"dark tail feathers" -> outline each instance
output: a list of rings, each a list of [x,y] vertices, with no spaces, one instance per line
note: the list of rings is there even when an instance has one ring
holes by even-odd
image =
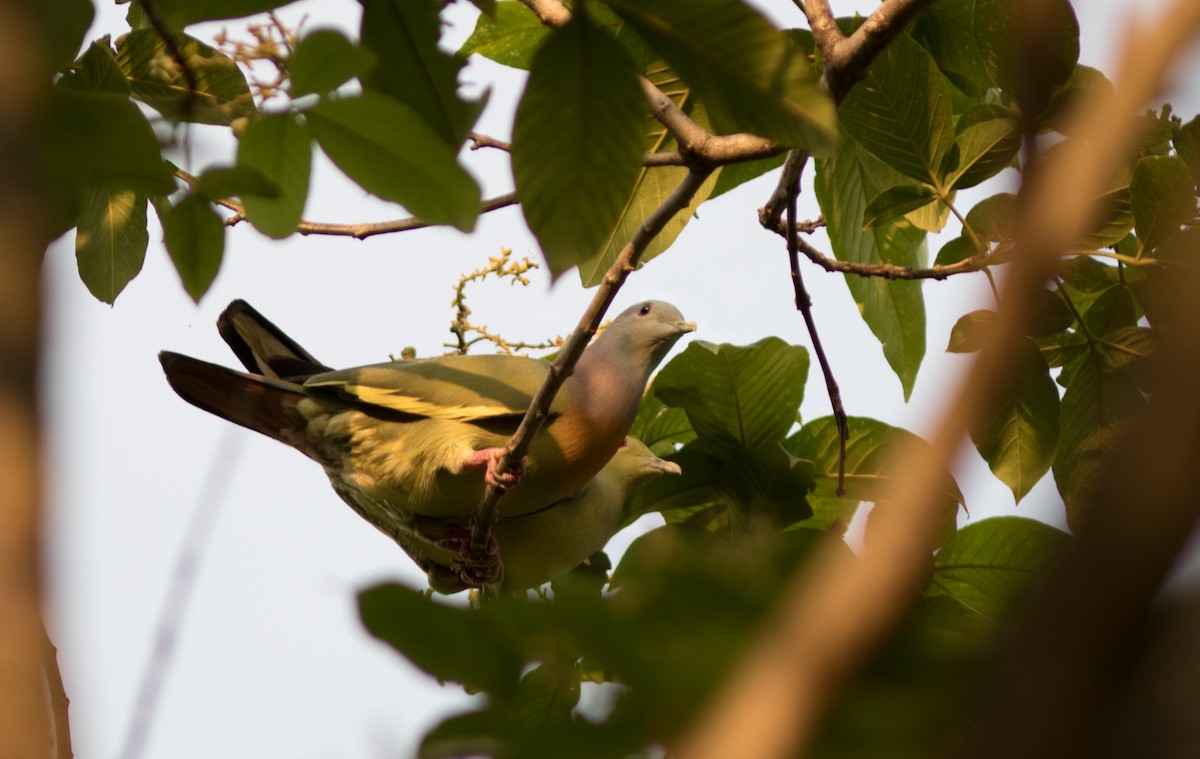
[[[218,319],[217,323],[220,334],[249,372],[276,379],[285,378],[300,378],[332,370],[320,362],[280,329],[242,299],[232,301]]]
[[[305,451],[307,422],[297,409],[297,404],[307,397],[301,386],[269,377],[247,374],[172,352],[162,351],[159,357],[169,384],[183,399],[200,408],[246,428],[256,431]]]

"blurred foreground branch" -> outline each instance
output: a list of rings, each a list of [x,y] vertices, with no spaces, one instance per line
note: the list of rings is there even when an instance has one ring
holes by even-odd
[[[1159,91],[1170,67],[1200,28],[1200,5],[1191,0],[1177,0],[1156,24],[1146,29],[1131,24],[1115,83],[1115,96],[1096,95],[1077,112],[1068,151],[1053,175],[1038,172],[1022,188],[1015,228],[1020,232],[1000,311],[989,340],[967,379],[958,387],[927,451],[913,451],[899,461],[888,508],[878,511],[873,538],[859,559],[835,550],[821,551],[799,572],[779,614],[691,732],[681,742],[675,755],[684,759],[783,757],[804,753],[821,728],[822,719],[846,683],[906,611],[928,563],[932,538],[938,522],[940,474],[953,462],[968,427],[987,409],[1018,363],[1011,360],[1030,317],[1032,297],[1055,268],[1062,252],[1082,233],[1095,210],[1090,199],[1098,197],[1124,155],[1140,108]],[[1001,734],[1012,722],[988,722]],[[1057,638],[1043,644],[1066,654],[1054,641],[1076,643]],[[1026,755],[1011,749],[995,756]],[[1094,547],[1080,555],[1096,556]],[[1041,717],[1054,719],[1049,708]]]

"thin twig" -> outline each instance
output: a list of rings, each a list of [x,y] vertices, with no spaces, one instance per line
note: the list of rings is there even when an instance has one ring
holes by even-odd
[[[642,166],[647,167],[674,166],[686,166],[686,158],[681,151],[668,151],[666,152],[649,152],[642,155]],[[473,151],[485,148],[496,149],[505,152],[511,152],[511,143],[483,134],[472,132],[468,135],[472,142],[469,149]],[[752,156],[743,160],[753,160]]]
[[[328,223],[301,220],[296,231],[303,235],[319,235],[352,237],[359,240],[378,235],[420,229],[436,225],[413,216],[402,219],[380,222],[368,222],[348,224]],[[234,212],[233,216],[226,220],[226,226],[232,226],[246,219],[244,205],[233,197],[213,200],[213,202]],[[486,213],[518,204],[515,192],[482,201],[480,205],[480,214]],[[173,173],[191,187],[195,186],[198,180],[197,176],[177,167]]]
[[[42,620],[43,647],[42,663],[45,673],[54,731],[55,755],[56,759],[71,759],[73,755],[69,717],[69,707],[70,701],[67,695],[58,661],[57,650]]]
[[[804,285],[798,259],[798,235],[796,231],[797,199],[800,189],[799,181],[803,168],[803,161],[794,175],[793,189],[786,205],[787,228],[794,231],[786,237],[791,274],[795,295],[795,305],[802,315],[823,375],[839,435],[838,478],[836,492],[837,496],[845,495],[845,463],[847,442],[849,437],[848,422],[841,397],[839,387],[834,377],[830,363],[823,348],[812,311],[812,302]]]
[[[230,428],[223,435],[195,501],[182,546],[169,581],[155,632],[153,645],[144,668],[122,751],[119,756],[123,759],[136,759],[142,755],[175,653],[177,643],[195,586],[199,568],[226,494],[244,437],[240,432]]]
[[[196,101],[198,90],[198,81],[195,73],[187,61],[179,45],[174,33],[159,16],[152,0],[137,0],[147,20],[158,36],[162,39],[167,50],[173,59],[183,72],[187,85],[186,91],[181,102],[181,111],[184,116],[183,120],[190,116]]]
[[[689,172],[672,194],[648,217],[622,249],[602,280],[588,308],[558,354],[544,383],[539,389],[518,428],[506,446],[506,451],[496,465],[500,473],[510,472],[513,464],[525,456],[534,436],[542,426],[554,397],[572,371],[626,278],[636,267],[647,245],[677,213],[686,208],[707,177],[707,172],[693,170]],[[482,552],[498,515],[497,506],[505,490],[502,486],[489,485],[473,516],[471,539],[472,549]]]

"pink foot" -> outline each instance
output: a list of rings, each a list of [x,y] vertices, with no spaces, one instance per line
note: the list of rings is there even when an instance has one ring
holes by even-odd
[[[474,451],[464,464],[465,467],[470,468],[486,465],[485,480],[486,484],[509,488],[518,484],[525,471],[525,463],[523,459],[510,467],[510,471],[502,474],[497,471],[497,464],[505,452],[505,448],[487,448]]]

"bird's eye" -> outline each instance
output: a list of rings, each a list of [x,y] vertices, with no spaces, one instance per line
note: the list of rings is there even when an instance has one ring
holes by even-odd
[[[639,315],[643,316],[647,315],[651,312],[652,308],[651,304],[648,303],[641,306],[638,312]]]

